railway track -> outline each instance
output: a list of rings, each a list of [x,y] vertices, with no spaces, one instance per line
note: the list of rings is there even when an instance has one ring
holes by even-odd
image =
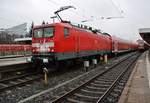
[[[40,75],[36,73],[32,74],[26,74],[18,76],[16,76],[9,78],[1,80],[0,81],[0,92],[2,92],[2,91],[10,89],[16,87],[27,84],[28,83],[32,82],[41,78],[42,78],[42,75]]]
[[[119,63],[109,68],[105,71],[97,75],[91,79],[86,82],[83,82],[82,84],[75,88],[74,89],[70,88],[72,90],[64,93],[66,94],[59,96],[50,103],[102,103],[117,102],[118,99],[120,94],[123,89],[125,84],[128,79],[129,76],[132,71],[132,68],[131,68],[137,59],[140,54],[136,54],[136,55],[131,56],[127,58]]]

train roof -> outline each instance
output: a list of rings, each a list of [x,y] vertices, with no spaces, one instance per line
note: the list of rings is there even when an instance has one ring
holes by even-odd
[[[67,23],[52,23],[50,24],[43,24],[35,26],[32,28],[35,29],[42,28],[51,26],[60,25],[69,27],[70,25]]]
[[[102,33],[100,29],[96,29],[92,27],[85,25],[81,24],[73,23],[66,21],[65,22],[55,23],[47,24],[43,24],[35,26],[32,28],[35,29],[42,28],[52,26],[59,25],[67,27],[74,27],[79,29],[82,30],[89,32],[91,32],[95,34],[100,34],[110,36],[110,34],[106,33]]]

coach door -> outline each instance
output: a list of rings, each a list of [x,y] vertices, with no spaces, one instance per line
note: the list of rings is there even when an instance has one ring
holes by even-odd
[[[118,52],[118,42],[116,40],[114,43],[114,52]]]

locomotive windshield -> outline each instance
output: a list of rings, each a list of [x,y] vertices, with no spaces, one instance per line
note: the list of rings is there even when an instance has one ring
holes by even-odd
[[[34,32],[34,36],[35,38],[39,38],[42,37],[43,33],[43,29],[35,29]]]
[[[48,28],[44,28],[44,37],[53,37],[54,33],[54,28],[52,27]]]
[[[35,38],[48,37],[53,37],[54,35],[54,27],[49,27],[47,28],[35,29],[34,32],[34,36]]]

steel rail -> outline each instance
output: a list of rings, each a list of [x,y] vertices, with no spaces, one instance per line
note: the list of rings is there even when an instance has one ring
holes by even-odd
[[[42,75],[38,75],[37,73],[37,76],[35,72],[34,74],[26,74],[19,76],[17,76],[10,78],[2,80],[0,80],[0,85],[3,86],[1,87],[0,88],[0,92],[4,91],[5,90],[11,89],[11,88],[20,86],[31,82],[42,78],[43,76]],[[8,83],[12,81],[16,83],[9,85],[4,83],[7,82]],[[2,84],[7,85],[5,86],[1,85]],[[19,78],[21,81],[18,82]],[[29,79],[27,79],[28,76]]]
[[[126,67],[122,72],[116,79],[112,84],[107,90],[99,99],[96,103],[102,103],[107,97],[111,92],[113,89],[122,78],[124,75],[134,62],[136,62],[136,61],[138,57],[137,55],[136,59],[135,59],[126,66]]]

